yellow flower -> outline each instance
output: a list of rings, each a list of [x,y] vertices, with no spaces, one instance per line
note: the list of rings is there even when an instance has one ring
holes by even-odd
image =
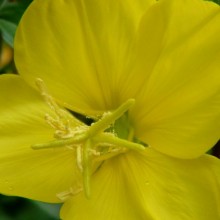
[[[219,191],[220,181],[220,164],[219,159],[203,154],[215,144],[219,137],[220,119],[220,51],[219,36],[220,10],[217,5],[199,0],[123,0],[35,0],[24,14],[18,29],[15,42],[15,58],[17,67],[22,77],[10,75],[1,76],[0,85],[1,118],[0,123],[0,193],[22,196],[38,200],[55,203],[65,201],[61,211],[61,219],[95,219],[99,220],[124,219],[151,219],[155,220],[168,219],[196,219],[203,220],[220,218],[220,195]],[[90,126],[78,120],[69,112],[77,112],[96,121]],[[30,87],[37,84],[39,92]]]

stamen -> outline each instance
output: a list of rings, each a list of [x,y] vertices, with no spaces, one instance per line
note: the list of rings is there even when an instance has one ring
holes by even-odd
[[[36,79],[36,84],[40,91],[42,96],[47,104],[50,108],[55,114],[57,118],[54,119],[53,117],[48,114],[45,115],[45,119],[48,124],[53,128],[56,129],[55,133],[55,137],[58,138],[65,138],[72,137],[69,119],[67,118],[67,114],[68,114],[65,110],[58,106],[56,102],[53,98],[49,93],[45,84],[43,80],[39,78]]]
[[[127,139],[130,141],[133,141],[134,135],[134,131],[133,127],[130,127],[128,137]]]
[[[73,196],[81,192],[83,189],[82,187],[78,188],[75,190],[74,191],[72,187],[70,187],[70,189],[66,191],[64,191],[60,193],[58,193],[56,194],[57,198],[58,198],[63,202],[65,202],[68,198],[69,200],[69,197]]]
[[[87,133],[87,138],[88,138],[92,137],[108,128],[110,124],[117,120],[119,118],[134,105],[135,101],[134,99],[130,99],[124,103],[117,109],[111,113],[106,114],[106,115],[97,122],[92,124],[90,128]]]
[[[101,155],[95,158],[94,159],[95,162],[99,162],[107,160],[116,156],[120,154],[122,154],[128,151],[127,149],[116,149],[118,150],[114,149],[116,150],[110,151],[107,153]]]
[[[89,153],[92,146],[91,144],[91,140],[87,140],[83,148],[83,181],[84,191],[86,198],[90,198],[90,168],[91,167],[90,164],[90,157]]]
[[[78,135],[75,135],[74,137],[66,139],[61,140],[57,140],[47,143],[38,144],[32,145],[32,148],[35,149],[51,148],[56,147],[62,147],[66,145],[72,145],[81,143],[85,141],[90,138],[94,137],[95,136],[99,133],[105,130],[109,125],[110,124],[116,120],[134,104],[134,99],[129,99],[128,101],[121,105],[118,109],[111,113],[106,115],[106,116],[99,121],[95,123],[91,126],[85,131]],[[131,149],[134,143],[130,143],[130,144],[128,147],[131,145]],[[108,143],[108,141],[104,141],[104,143]],[[134,149],[135,147],[137,145],[134,145]],[[137,148],[139,147],[138,145]]]
[[[126,112],[131,108],[135,101],[134,99],[130,99],[127,101],[114,111],[112,112],[105,113],[101,119],[90,126],[78,126],[71,129],[68,117],[66,117],[66,112],[59,107],[54,100],[48,93],[46,87],[41,79],[37,79],[37,83],[40,90],[46,101],[49,105],[54,111],[57,116],[57,120],[46,114],[46,119],[51,126],[56,129],[55,133],[58,139],[50,142],[37,144],[31,146],[34,150],[62,147],[67,147],[76,152],[76,162],[79,169],[82,173],[83,179],[83,187],[86,198],[90,198],[90,192],[91,162],[91,158],[96,162],[100,162],[127,151],[130,149],[139,151],[141,150],[145,150],[145,146],[141,144],[132,142],[134,133],[131,128],[130,133],[128,136],[128,140],[117,137],[117,134],[112,133],[107,130],[110,126]],[[73,195],[74,193],[71,187],[70,190],[56,194],[62,201],[66,200],[69,196]]]
[[[96,143],[100,143],[98,144],[105,143],[110,144],[118,147],[125,148],[126,148],[139,151],[140,150],[145,150],[145,147],[143,145],[136,143],[128,141],[124,139],[121,139],[110,134],[106,133],[102,133],[102,134],[98,135],[92,139]]]
[[[35,144],[31,146],[32,149],[37,150],[52,148],[64,147],[68,145],[76,145],[80,144],[84,141],[85,137],[82,133],[82,135],[79,134],[74,137],[65,139],[60,139],[45,143]]]
[[[93,149],[88,150],[90,151],[91,155],[98,156],[102,155],[101,154],[101,153]]]
[[[77,165],[80,171],[83,172],[82,159],[82,147],[80,144],[78,147],[77,145],[76,152],[76,159]]]
[[[41,94],[45,101],[52,110],[56,112],[57,115],[62,118],[62,112],[61,112],[59,107],[52,97],[53,96],[50,96],[46,86],[44,82],[41,78],[37,78],[35,82],[41,93]]]

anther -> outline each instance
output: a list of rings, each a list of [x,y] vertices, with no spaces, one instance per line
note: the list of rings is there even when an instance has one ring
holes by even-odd
[[[82,187],[78,188],[75,190],[74,191],[72,187],[70,187],[70,189],[66,191],[61,192],[56,194],[57,198],[61,200],[63,202],[65,202],[68,198],[69,200],[69,197],[73,196],[81,192],[83,189]]]
[[[56,117],[55,119],[48,114],[45,115],[45,119],[48,124],[53,128],[56,130],[55,133],[55,137],[58,138],[66,138],[71,137],[71,132],[70,123],[67,117],[67,115],[68,113],[63,109],[59,107],[53,98],[49,93],[45,84],[43,80],[39,78],[36,79],[36,84],[40,91],[42,96],[47,104],[50,108],[55,113]]]
[[[82,146],[80,145],[76,147],[76,162],[78,167],[81,173],[82,171],[83,173],[82,159]]]
[[[90,161],[91,163],[90,158],[90,150],[92,146],[91,144],[91,140],[87,140],[84,145],[83,148],[83,185],[84,191],[86,198],[90,199],[90,177],[91,173],[90,168],[91,166]]]
[[[88,199],[90,196],[90,190],[91,164],[91,159],[94,159],[94,161],[101,161],[112,157],[125,152],[131,149],[139,151],[141,150],[145,150],[145,146],[141,144],[132,142],[134,134],[132,130],[129,136],[129,140],[119,138],[116,134],[106,131],[111,125],[132,107],[135,101],[134,99],[130,99],[120,106],[115,111],[104,114],[102,118],[98,121],[94,123],[90,126],[78,126],[71,130],[68,121],[65,116],[64,111],[60,109],[51,96],[49,96],[45,87],[42,80],[38,79],[37,82],[42,93],[45,98],[49,104],[54,110],[58,117],[58,121],[54,119],[47,115],[47,119],[51,125],[57,129],[55,133],[58,135],[58,139],[50,142],[32,145],[31,147],[34,149],[43,149],[61,147],[68,147],[76,151],[76,162],[79,169],[82,173],[83,179],[83,187],[85,195]],[[62,200],[64,200],[73,194],[72,189],[58,194],[58,197]]]
[[[59,107],[58,106],[52,97],[50,96],[46,86],[44,82],[41,78],[37,78],[35,81],[36,85],[40,91],[41,94],[45,101],[52,110],[56,112],[56,114],[62,117],[62,115],[60,115]]]

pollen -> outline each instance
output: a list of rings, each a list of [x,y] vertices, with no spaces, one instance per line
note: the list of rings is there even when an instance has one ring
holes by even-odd
[[[113,111],[104,112],[101,118],[89,126],[78,121],[73,127],[70,122],[73,120],[77,121],[77,119],[66,110],[60,107],[49,93],[42,79],[37,79],[36,84],[40,91],[43,98],[54,114],[53,116],[47,113],[45,115],[45,121],[55,130],[54,133],[55,140],[45,143],[36,144],[30,147],[36,150],[60,147],[65,147],[70,150],[73,150],[76,156],[76,163],[79,170],[82,174],[83,180],[82,182],[83,188],[86,198],[90,198],[90,179],[93,172],[93,163],[100,163],[105,160],[109,159],[119,154],[125,153],[129,150],[135,150],[140,151],[146,148],[141,144],[133,142],[133,138],[134,132],[130,125],[126,124],[127,114],[130,108],[134,105],[135,101],[134,99],[129,99]],[[65,191],[58,194],[57,195],[62,201],[75,193],[70,187],[70,190]],[[125,132],[126,127],[128,131]]]
[[[43,80],[39,78],[36,79],[36,84],[42,96],[47,104],[54,113],[54,116],[49,115],[51,114],[46,113],[45,116],[45,120],[49,126],[50,125],[54,130],[55,128],[54,137],[57,138],[69,138],[73,136],[73,132],[70,125],[70,118],[69,114],[66,110],[61,108],[56,102],[54,99],[49,93],[45,84]]]

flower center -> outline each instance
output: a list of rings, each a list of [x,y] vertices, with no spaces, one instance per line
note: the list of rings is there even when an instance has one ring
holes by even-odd
[[[144,150],[145,146],[142,144],[134,142],[134,134],[133,129],[128,120],[129,109],[134,105],[135,101],[134,99],[130,99],[113,111],[104,113],[101,118],[89,126],[78,122],[78,124],[72,127],[70,121],[71,115],[65,110],[58,106],[54,100],[49,94],[42,80],[37,78],[36,82],[39,89],[46,102],[54,112],[56,116],[56,118],[51,117],[50,115],[46,114],[45,118],[48,124],[52,126],[55,130],[55,138],[57,139],[50,142],[37,144],[30,146],[35,150],[60,147],[67,147],[75,150],[76,154],[76,161],[79,169],[82,173],[83,179],[83,187],[86,197],[90,198],[90,179],[92,171],[91,170],[92,163],[97,163],[101,164],[101,162],[119,154],[123,153],[131,149],[134,150]]]

